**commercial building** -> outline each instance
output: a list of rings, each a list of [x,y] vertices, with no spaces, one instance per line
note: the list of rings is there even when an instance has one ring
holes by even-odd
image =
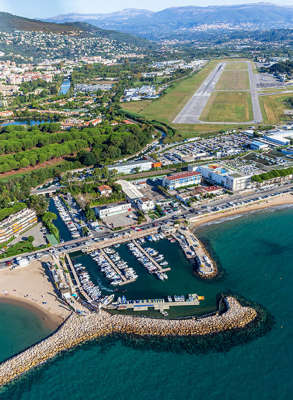
[[[183,172],[175,173],[171,175],[164,178],[162,182],[163,186],[169,190],[176,189],[184,186],[195,185],[200,184],[202,176],[200,172],[196,171],[192,172]]]
[[[30,209],[24,209],[12,215],[0,222],[0,243],[7,242],[12,236],[17,237],[21,233],[31,227],[37,223],[37,219],[36,212]]]
[[[268,141],[281,146],[290,144],[290,138],[293,139],[293,131],[287,130],[281,130],[277,131],[273,131],[268,134],[265,136],[263,136],[263,139],[265,139]]]
[[[95,211],[99,218],[103,218],[108,217],[126,212],[130,212],[131,210],[131,206],[130,202],[126,201],[122,201],[116,203],[100,206],[95,207]]]
[[[267,149],[269,146],[266,144],[262,142],[258,141],[253,141],[252,143],[251,141],[250,147],[251,149],[256,150],[260,150]]]
[[[139,160],[141,161],[137,161],[124,163],[107,166],[109,172],[115,169],[115,170],[119,171],[116,173],[132,174],[130,173],[147,171],[151,169],[152,169],[152,162],[147,160]]]
[[[223,167],[219,164],[209,164],[211,165],[198,166],[197,171],[201,173],[203,178],[208,180],[210,182],[224,187],[229,190],[234,191],[240,191],[251,187],[251,178],[252,174],[248,175],[236,169],[230,169],[226,167]]]
[[[144,212],[146,212],[154,209],[155,207],[155,203],[150,197],[146,196],[147,197],[143,197],[139,199],[138,198],[137,205],[138,209]]]
[[[133,183],[125,180],[119,180],[118,179],[117,184],[120,184],[122,188],[122,190],[130,201],[134,201],[142,197],[143,197],[143,195],[137,188]]]

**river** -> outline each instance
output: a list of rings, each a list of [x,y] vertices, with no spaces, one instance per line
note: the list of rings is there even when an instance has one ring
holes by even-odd
[[[64,79],[64,81],[62,83],[59,94],[67,94],[67,93],[70,88],[71,83],[70,79]]]

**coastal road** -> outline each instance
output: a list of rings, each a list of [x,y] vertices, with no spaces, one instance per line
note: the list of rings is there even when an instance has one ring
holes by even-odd
[[[204,205],[200,205],[192,207],[188,210],[174,216],[174,220],[171,215],[163,217],[155,221],[158,226],[162,226],[166,224],[166,222],[173,221],[176,219],[188,219],[196,217],[202,214],[207,215],[212,211],[211,209],[215,207],[226,207],[228,202],[241,202],[249,200],[256,200],[260,197],[269,196],[289,192],[293,193],[292,182],[284,185],[269,189],[260,191],[242,196],[240,195],[232,195],[224,199],[215,200]],[[50,248],[51,249],[59,250],[63,252],[72,252],[72,249],[65,250],[63,246],[74,246],[74,251],[79,251],[84,247],[88,247],[99,243],[88,237],[68,241]],[[114,237],[114,232],[101,232],[96,235],[96,238],[100,239],[110,239]],[[30,255],[35,255],[38,253],[50,255],[49,249],[48,248],[37,251],[23,254],[24,258]],[[145,224],[140,224],[139,229],[145,230],[154,226],[153,221]],[[15,256],[11,257],[8,257],[4,260],[0,262],[0,269],[6,268],[6,261],[15,259]],[[125,228],[118,232],[121,234],[132,230],[128,228]],[[293,203],[293,197],[292,199],[292,205]]]
[[[230,122],[206,122],[200,120],[200,116],[204,109],[208,101],[211,94],[218,91],[215,87],[226,66],[226,63],[218,63],[215,68],[208,77],[173,121],[173,123],[183,124],[181,123],[190,124],[213,124],[217,125],[222,124],[236,124],[240,121]],[[250,86],[250,89],[240,91],[247,91],[251,93],[251,97],[253,114],[253,121],[241,122],[241,124],[246,124],[261,123],[263,120],[262,114],[259,102],[259,96],[257,90],[258,79],[256,74],[253,74],[251,64],[248,60],[247,62]],[[238,90],[229,90],[229,92],[234,91],[240,92]],[[221,92],[226,90],[220,90]]]
[[[199,120],[201,114],[208,101],[208,100],[216,85],[224,69],[225,69],[226,63],[218,63],[217,65],[208,77],[202,84],[186,105],[177,116],[173,121],[173,123],[202,123]]]

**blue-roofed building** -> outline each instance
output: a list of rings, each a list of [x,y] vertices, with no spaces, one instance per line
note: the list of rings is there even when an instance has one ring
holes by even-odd
[[[254,141],[250,143],[250,148],[254,150],[258,150],[267,149],[268,147],[268,145],[262,142],[258,141]]]

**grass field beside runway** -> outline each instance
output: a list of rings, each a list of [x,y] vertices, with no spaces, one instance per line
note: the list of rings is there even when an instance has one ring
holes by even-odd
[[[228,62],[225,68],[225,70],[247,70],[248,68],[247,63],[243,62]]]
[[[156,119],[161,120],[165,122],[172,122],[174,118],[178,115],[181,110],[187,103],[203,82],[210,74],[217,65],[219,61],[212,61],[198,72],[193,75],[189,78],[185,79],[179,83],[177,87],[172,90],[161,98],[153,102],[140,113],[150,119]]]
[[[285,94],[286,93],[278,95],[259,96],[259,99],[263,117],[265,123],[271,123],[269,124],[279,123],[285,120],[290,120],[290,117],[284,115],[284,109],[290,109],[289,105],[286,105],[286,101],[288,98],[293,97],[293,93],[289,93]]]
[[[234,70],[236,71],[223,71],[223,72],[215,88],[217,90],[246,90],[250,89],[249,76],[248,71],[238,71]]]
[[[253,114],[251,96],[250,92],[239,92],[232,91],[230,92],[216,92],[212,93],[205,108],[200,117],[200,121],[211,122],[237,122],[239,123],[244,122],[248,122],[253,120]]]

